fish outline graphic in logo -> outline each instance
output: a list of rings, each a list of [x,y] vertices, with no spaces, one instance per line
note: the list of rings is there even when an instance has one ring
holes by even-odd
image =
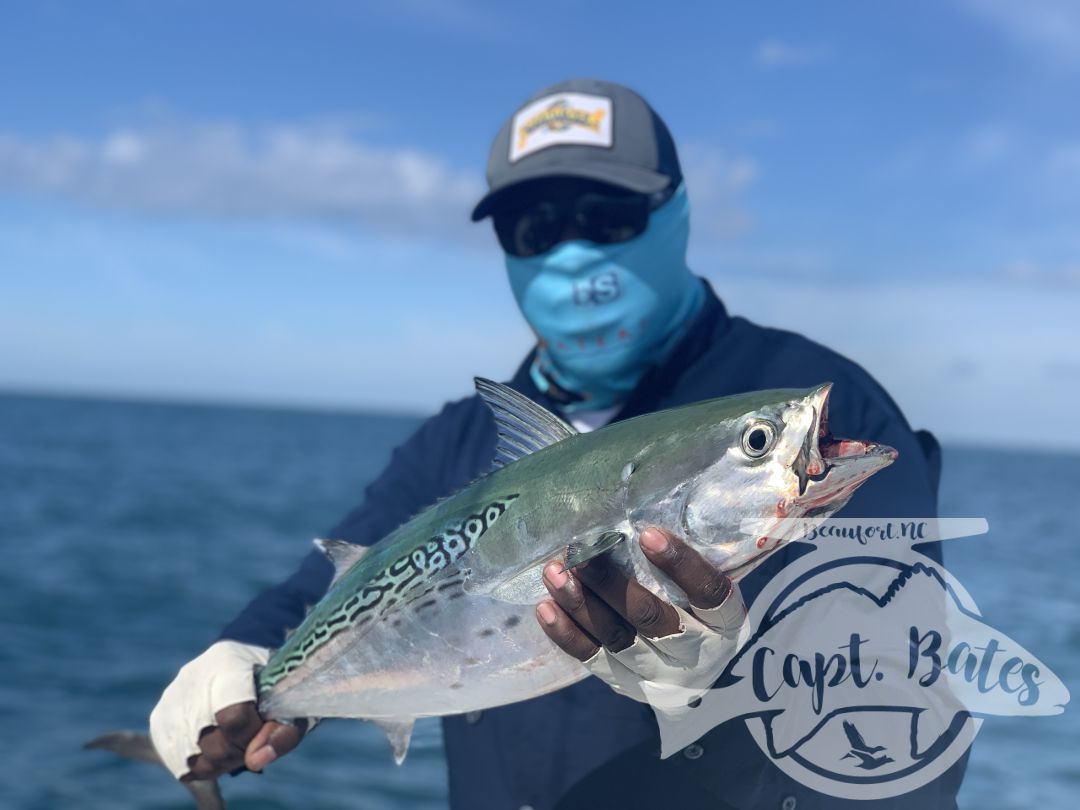
[[[826,538],[768,583],[750,609],[746,639],[713,689],[701,697],[659,685],[647,689],[660,724],[663,756],[672,754],[720,723],[741,717],[763,752],[789,776],[824,794],[849,799],[882,799],[906,793],[932,781],[954,765],[966,752],[985,718],[997,715],[1047,715],[1061,713],[1070,696],[1065,686],[1044,664],[1014,640],[985,623],[971,595],[941,566],[903,543]],[[933,540],[980,532],[949,533],[948,519],[932,520]]]

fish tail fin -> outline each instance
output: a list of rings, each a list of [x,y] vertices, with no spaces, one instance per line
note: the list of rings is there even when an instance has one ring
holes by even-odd
[[[132,731],[122,730],[108,732],[93,739],[84,744],[83,748],[89,750],[106,750],[124,758],[154,764],[165,768],[148,735]],[[197,810],[225,810],[226,806],[216,780],[198,780],[181,783],[189,790],[195,800]]]
[[[110,751],[124,758],[161,765],[162,763],[148,735],[130,731],[112,731],[101,735],[85,743],[83,748],[89,750],[103,750]]]

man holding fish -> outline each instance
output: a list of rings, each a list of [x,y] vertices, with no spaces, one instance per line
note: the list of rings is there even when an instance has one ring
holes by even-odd
[[[489,193],[475,206],[473,220],[491,217],[516,299],[538,342],[507,387],[480,382],[480,395],[449,404],[402,445],[356,509],[328,533],[327,555],[313,551],[287,581],[256,598],[223,632],[220,640],[182,669],[151,715],[152,740],[166,765],[179,779],[208,779],[245,767],[258,772],[299,744],[309,722],[263,721],[277,699],[276,718],[301,717],[306,686],[299,675],[335,623],[368,621],[346,590],[368,548],[441,498],[463,489],[490,469],[494,456],[506,480],[561,444],[566,475],[602,450],[566,456],[595,429],[678,406],[765,389],[807,389],[777,402],[733,398],[748,414],[734,434],[695,433],[726,445],[742,466],[696,480],[708,492],[681,492],[679,505],[642,498],[596,531],[578,531],[576,494],[563,503],[567,531],[556,556],[530,556],[515,577],[494,578],[500,550],[538,530],[513,514],[525,491],[493,495],[460,525],[463,576],[445,580],[456,563],[454,530],[439,531],[415,569],[405,559],[386,563],[430,580],[424,601],[412,596],[419,622],[425,605],[494,604],[472,641],[489,657],[539,644],[527,692],[513,692],[506,677],[506,704],[468,712],[470,684],[464,676],[425,690],[432,703],[412,715],[442,715],[454,808],[690,807],[834,807],[842,803],[795,783],[767,760],[739,720],[723,724],[673,758],[659,760],[656,722],[643,697],[642,681],[707,690],[735,646],[747,601],[798,552],[794,545],[775,550],[774,538],[703,537],[731,524],[759,493],[772,518],[824,514],[847,502],[845,517],[923,517],[935,515],[938,465],[933,439],[915,435],[887,393],[858,365],[796,334],[762,327],[729,315],[709,285],[686,267],[690,204],[674,144],[665,124],[639,95],[615,83],[576,79],[540,91],[513,115],[497,135],[488,163]],[[953,807],[962,772],[960,765],[895,806]],[[626,498],[649,490],[649,458],[639,454],[614,470],[611,490]],[[385,727],[399,757],[404,756],[412,721],[341,710],[337,716],[368,716]],[[284,637],[326,593],[333,579],[341,604],[318,607],[289,643]],[[374,611],[385,593],[410,593],[408,576],[369,590]],[[457,664],[454,673],[482,667],[478,653]],[[257,696],[253,669],[263,667]],[[833,432],[861,441],[832,441]],[[680,448],[670,463],[694,453]],[[781,479],[795,489],[774,492]]]

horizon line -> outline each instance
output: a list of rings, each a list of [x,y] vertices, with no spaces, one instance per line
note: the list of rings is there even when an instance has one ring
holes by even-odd
[[[436,414],[442,403],[426,411],[419,410],[415,406],[349,402],[277,399],[270,397],[259,398],[231,397],[227,395],[168,393],[144,391],[101,390],[11,385],[0,383],[0,397],[80,400],[116,404],[152,405],[243,410],[281,411],[299,413],[358,416],[362,415],[423,420]],[[1032,445],[995,438],[949,437],[930,430],[946,449],[998,450],[1016,452],[1032,452],[1049,455],[1073,456],[1080,455],[1080,445]],[[448,397],[443,402],[450,402],[452,398]]]

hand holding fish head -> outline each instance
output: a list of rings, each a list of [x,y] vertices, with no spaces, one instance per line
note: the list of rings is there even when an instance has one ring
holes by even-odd
[[[553,598],[539,603],[536,615],[545,633],[558,646],[619,692],[642,702],[649,702],[641,685],[642,681],[704,690],[710,688],[737,647],[746,612],[738,587],[731,579],[682,540],[665,531],[652,527],[642,532],[638,542],[647,559],[688,595],[689,611],[664,600],[621,571],[607,556],[600,556],[566,572],[558,562],[544,568],[544,584]]]

